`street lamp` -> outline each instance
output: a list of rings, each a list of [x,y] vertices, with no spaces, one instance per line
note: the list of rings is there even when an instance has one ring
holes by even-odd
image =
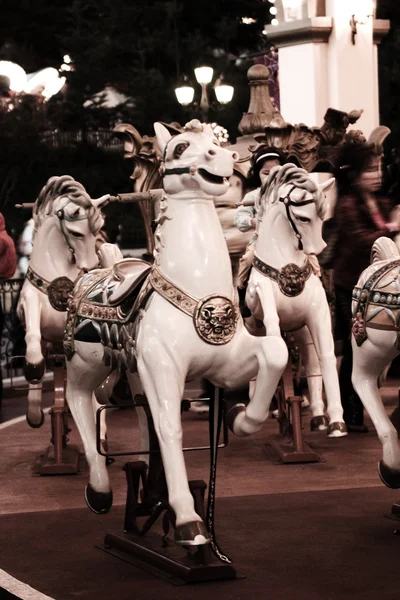
[[[202,92],[199,107],[202,117],[203,122],[207,122],[210,105],[207,86],[211,83],[214,73],[212,67],[202,66],[195,69],[194,71],[197,82],[201,85]],[[222,74],[217,80],[214,87],[215,94],[217,99],[220,104],[228,104],[232,99],[234,91],[234,87],[225,83]],[[182,85],[175,89],[175,93],[178,101],[181,105],[186,106],[190,105],[193,101],[195,89],[190,84],[187,78],[185,77]]]

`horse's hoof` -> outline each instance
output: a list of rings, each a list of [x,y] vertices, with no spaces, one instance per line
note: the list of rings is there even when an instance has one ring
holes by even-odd
[[[229,429],[234,433],[234,422],[238,415],[246,410],[246,405],[242,403],[237,403],[227,412],[226,419],[227,424]]]
[[[176,527],[174,537],[176,544],[184,546],[197,546],[204,545],[210,543],[210,539],[209,534],[205,525],[203,521],[193,521]]]
[[[383,484],[392,489],[400,489],[400,471],[389,468],[382,460],[378,464],[378,473]]]
[[[312,418],[310,422],[310,429],[312,432],[316,431],[320,431],[328,429],[329,423],[328,417],[324,415],[320,415]]]
[[[28,413],[26,414],[26,418],[28,425],[32,428],[39,428],[43,425],[45,418],[45,417],[44,413],[42,409],[40,409],[40,420],[37,422],[31,420]]]
[[[35,384],[39,384],[42,380],[45,374],[46,368],[44,358],[39,364],[33,364],[25,361],[23,368],[25,378],[28,383]]]
[[[105,514],[109,512],[112,506],[113,500],[113,495],[112,490],[104,493],[95,491],[89,482],[85,489],[85,499],[86,503],[90,510],[97,514]]]
[[[346,424],[343,422],[333,422],[328,425],[327,432],[328,437],[342,437],[348,435]]]

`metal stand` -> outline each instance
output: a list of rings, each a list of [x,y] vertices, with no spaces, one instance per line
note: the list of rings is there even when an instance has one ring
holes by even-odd
[[[316,462],[321,462],[321,457],[317,454],[304,442],[302,434],[301,411],[301,407],[302,397],[294,395],[292,363],[290,356],[288,362],[277,392],[278,408],[279,435],[269,437],[264,447],[265,452],[273,462],[280,464],[286,464]]]
[[[221,559],[216,557],[213,543],[196,547],[188,548],[176,545],[168,536],[171,527],[175,528],[175,515],[168,502],[168,494],[164,470],[156,433],[148,405],[141,401],[141,406],[145,407],[149,430],[149,467],[144,461],[128,462],[124,465],[127,481],[127,497],[123,532],[109,533],[105,536],[103,550],[112,554],[176,585],[226,579],[233,579],[238,577],[236,570],[232,565],[223,561],[224,556],[220,553]],[[210,527],[209,515],[205,515],[204,500],[206,485],[204,480],[189,481],[189,487],[194,499],[195,510]],[[161,516],[161,532],[157,533],[150,531]],[[214,402],[210,402],[210,421],[215,418]],[[215,438],[218,446],[219,427]],[[144,519],[140,525],[138,519]],[[211,530],[214,524],[211,518]],[[215,479],[211,478],[214,487]]]
[[[43,475],[58,475],[75,474],[79,473],[79,450],[77,446],[67,444],[68,440],[67,435],[70,430],[68,426],[68,408],[65,402],[65,360],[64,353],[54,344],[47,357],[52,363],[54,375],[54,403],[50,411],[52,436],[51,439],[51,445],[46,449],[45,453],[38,458],[36,465],[36,474]]]

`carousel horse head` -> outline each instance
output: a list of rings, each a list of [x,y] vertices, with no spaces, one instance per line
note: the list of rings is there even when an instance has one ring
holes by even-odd
[[[273,168],[261,189],[260,200],[259,220],[262,221],[264,215],[272,216],[271,211],[274,210],[274,219],[282,217],[289,222],[295,250],[302,250],[306,254],[320,254],[326,245],[322,237],[322,225],[325,212],[325,192],[333,186],[336,179],[332,178],[321,184],[317,184],[306,170],[299,168],[291,163]]]
[[[229,187],[229,178],[233,173],[234,162],[238,159],[238,154],[221,147],[210,126],[195,119],[185,125],[183,132],[172,137],[166,127],[160,123],[154,124],[158,144],[163,155],[163,186],[166,193],[193,198],[193,191],[199,196],[206,198],[223,195]]]
[[[34,239],[42,228],[46,236],[54,229],[60,232],[60,242],[67,247],[69,251],[66,255],[69,262],[76,265],[77,269],[89,270],[95,268],[98,264],[98,259],[96,251],[96,242],[97,236],[104,222],[100,207],[108,203],[109,195],[104,196],[95,200],[90,198],[82,184],[76,181],[71,177],[66,175],[51,177],[41,191],[37,199],[33,210],[34,228]],[[57,248],[53,247],[50,252],[57,252]]]

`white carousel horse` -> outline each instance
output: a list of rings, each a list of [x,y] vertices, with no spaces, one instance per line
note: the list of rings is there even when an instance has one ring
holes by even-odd
[[[324,289],[308,257],[318,255],[326,245],[322,237],[322,221],[324,214],[324,192],[334,184],[334,178],[318,186],[306,171],[290,163],[273,169],[261,190],[254,259],[246,294],[246,303],[255,318],[262,321],[264,312],[272,303],[277,308],[266,334],[280,336],[280,330],[292,333],[297,341],[308,379],[311,409],[313,414],[312,425],[316,429],[326,429],[325,407],[322,396],[321,372],[325,388],[329,421],[327,428],[328,437],[340,437],[347,434],[341,402],[329,307]]]
[[[104,458],[96,452],[95,422],[91,404],[93,389],[108,376],[116,358],[125,357],[130,383],[136,368],[149,404],[163,459],[170,504],[176,515],[175,541],[182,545],[201,545],[211,541],[206,526],[194,508],[194,501],[189,489],[182,447],[181,402],[186,379],[204,377],[217,387],[225,388],[241,386],[257,375],[255,387],[248,406],[231,415],[235,432],[244,436],[258,431],[268,416],[270,402],[287,361],[287,348],[280,335],[255,338],[248,333],[239,314],[227,246],[217,215],[213,198],[226,192],[237,154],[220,147],[209,126],[194,120],[189,123],[183,132],[172,138],[164,125],[155,124],[158,143],[164,156],[163,186],[166,194],[160,204],[154,266],[132,259],[117,263],[113,269],[94,271],[82,277],[71,299],[64,346],[69,359],[67,365],[67,400],[82,438],[90,473],[85,495],[88,507],[99,514],[108,512],[112,504],[112,492]],[[147,278],[133,308],[130,300],[130,282],[145,274]],[[267,330],[275,310],[273,302],[263,315]]]
[[[69,176],[55,176],[50,179],[40,192],[33,209],[34,231],[33,248],[26,277],[21,292],[17,309],[18,315],[26,329],[26,360],[24,372],[29,383],[27,421],[33,427],[41,427],[44,417],[41,407],[42,394],[40,382],[45,372],[45,367],[42,349],[42,339],[51,342],[62,342],[65,330],[67,299],[76,279],[83,272],[98,266],[99,260],[96,251],[96,238],[104,222],[100,207],[108,201],[109,195],[96,199],[91,199],[81,184]]]
[[[387,414],[378,390],[378,378],[400,352],[400,253],[395,243],[387,237],[381,237],[373,245],[371,254],[372,264],[361,275],[353,292],[353,301],[352,305],[353,319],[352,339],[353,357],[352,383],[372,421],[382,444],[383,456],[378,466],[378,471],[383,483],[391,488],[400,488],[400,451],[397,432]]]

